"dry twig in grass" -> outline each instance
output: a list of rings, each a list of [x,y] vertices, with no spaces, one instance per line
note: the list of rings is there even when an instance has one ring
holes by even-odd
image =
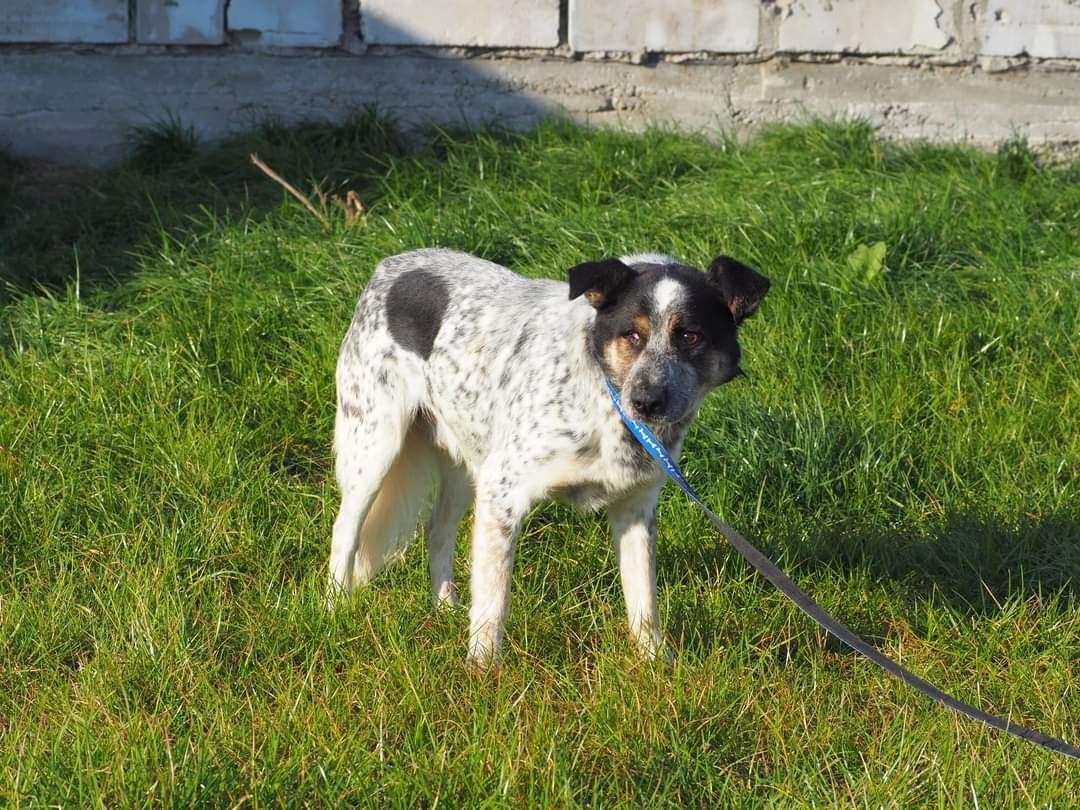
[[[350,226],[366,214],[366,209],[358,195],[354,190],[347,191],[344,200],[340,195],[335,193],[328,196],[317,184],[313,184],[313,192],[319,199],[324,212],[331,203],[341,208],[344,213],[346,226]]]
[[[307,208],[322,224],[326,232],[330,231],[331,226],[327,217],[314,206],[308,198],[274,171],[255,153],[251,153],[250,158],[253,164],[265,174],[284,188]]]

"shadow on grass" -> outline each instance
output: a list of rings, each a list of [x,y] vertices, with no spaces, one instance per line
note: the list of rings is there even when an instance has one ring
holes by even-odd
[[[83,295],[120,284],[138,269],[139,253],[190,230],[194,219],[211,217],[236,222],[263,215],[280,204],[285,192],[250,163],[249,154],[254,152],[303,192],[311,195],[314,182],[326,193],[356,190],[362,198],[372,179],[384,172],[389,160],[407,153],[404,137],[392,121],[378,115],[371,107],[348,116],[343,123],[312,122],[287,126],[268,120],[251,133],[205,149],[198,147],[193,131],[174,119],[132,133],[132,156],[125,164],[107,171],[69,170],[57,165],[6,160],[1,168],[6,192],[0,196],[0,305],[34,292],[55,293],[77,279]]]
[[[1024,517],[1015,526],[965,513],[949,514],[940,530],[926,536],[861,530],[856,521],[812,537],[807,547],[806,563],[865,568],[872,577],[897,581],[916,597],[941,599],[955,609],[977,614],[996,613],[1004,603],[1019,597],[1062,595],[1072,603],[1080,593],[1080,548],[1075,541],[1080,535],[1080,523],[1073,516],[1061,514],[1047,516],[1038,521]]]
[[[1016,599],[1060,597],[1072,606],[1080,595],[1080,521],[1074,513],[1023,503],[995,503],[994,476],[984,476],[976,460],[945,471],[940,441],[927,438],[927,427],[879,422],[870,425],[837,413],[803,414],[806,418],[783,416],[758,405],[753,392],[740,393],[722,410],[705,414],[706,424],[691,430],[683,455],[705,500],[720,508],[725,498],[746,514],[746,502],[757,497],[764,537],[747,536],[799,583],[810,583],[818,573],[863,576],[870,582],[892,583],[911,602],[933,600],[962,615],[992,615]],[[705,529],[714,540],[696,547],[681,543],[661,552],[662,572],[719,570],[727,556],[738,556],[711,527]],[[1015,492],[1014,484],[1002,482],[1001,493]],[[949,425],[937,425],[938,434],[948,434]]]
[[[855,581],[888,583],[888,591],[906,604],[900,609],[913,632],[923,637],[928,631],[920,603],[933,603],[963,617],[991,617],[1002,613],[1019,600],[1058,598],[1071,611],[1080,595],[1080,545],[1080,523],[1072,515],[1052,515],[1036,521],[1026,517],[1015,526],[961,512],[949,515],[938,530],[922,535],[862,527],[854,518],[804,539],[794,539],[781,550],[760,542],[755,543],[817,601],[824,601],[813,585],[824,578],[854,574]],[[678,639],[702,653],[736,641],[707,608],[685,604],[668,618],[670,638]],[[739,556],[719,537],[696,553],[680,551],[661,555],[659,577],[661,583],[685,570],[732,570],[726,561]],[[839,620],[868,641],[878,644],[890,634],[884,618],[875,617],[865,598],[856,598],[852,612],[834,606],[831,611]],[[780,658],[790,657],[797,642],[785,642],[776,649]],[[832,650],[855,653],[830,635],[826,642]],[[729,587],[744,587],[745,580],[738,575]],[[771,588],[763,578],[757,586]]]

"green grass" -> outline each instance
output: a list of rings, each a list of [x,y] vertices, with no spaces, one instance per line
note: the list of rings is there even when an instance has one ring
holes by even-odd
[[[555,122],[523,135],[439,133],[423,151],[407,150],[392,126],[367,112],[340,126],[266,127],[221,147],[201,148],[176,121],[142,134],[136,160],[41,208],[5,198],[0,233],[0,790],[4,805],[172,805],[587,806],[1072,806],[1080,790],[1076,764],[936,707],[823,635],[729,550],[676,491],[662,499],[659,560],[662,618],[679,659],[672,671],[636,662],[627,640],[613,555],[602,519],[551,505],[534,513],[520,542],[504,666],[496,677],[474,678],[464,670],[465,615],[430,611],[422,544],[337,613],[320,605],[336,495],[332,477],[333,364],[356,298],[380,257],[421,245],[464,248],[533,276],[559,277],[577,261],[623,252],[664,249],[700,266],[721,251],[758,266],[774,280],[770,298],[742,331],[748,378],[709,399],[684,448],[684,470],[718,512],[764,546],[819,602],[894,657],[960,698],[1077,742],[1080,738],[1080,321],[1080,170],[1043,167],[1021,143],[987,156],[965,149],[881,144],[867,126],[820,124],[767,131],[747,144],[654,133],[587,132]],[[252,149],[299,186],[358,190],[370,213],[351,227],[333,206],[331,232],[246,163]],[[466,543],[460,544],[459,577],[467,583]]]

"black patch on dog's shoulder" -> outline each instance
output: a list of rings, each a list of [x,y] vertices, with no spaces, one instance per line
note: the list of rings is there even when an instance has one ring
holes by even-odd
[[[394,280],[387,295],[386,308],[388,327],[392,337],[398,345],[427,359],[430,355],[448,305],[449,291],[447,284],[435,274],[427,270],[413,270],[403,273]]]

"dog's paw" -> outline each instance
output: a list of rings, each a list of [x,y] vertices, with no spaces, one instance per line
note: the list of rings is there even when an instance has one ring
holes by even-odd
[[[636,644],[639,655],[644,660],[654,662],[666,667],[673,667],[676,657],[673,648],[661,638],[648,635],[648,636],[636,638]]]
[[[466,658],[465,665],[465,669],[472,677],[479,678],[489,678],[497,676],[501,670],[501,665],[497,659],[493,657],[475,657],[471,654]]]
[[[433,606],[438,611],[448,610],[453,610],[459,607],[460,603],[456,587],[453,583],[443,583],[438,592],[433,594]]]
[[[476,638],[472,641],[465,663],[467,671],[474,676],[485,676],[497,673],[499,668],[498,657],[493,644],[487,639]]]
[[[491,660],[487,661],[475,659],[470,656],[466,658],[465,667],[467,673],[474,678],[483,679],[494,678],[498,676],[501,670],[501,666],[497,661]]]

